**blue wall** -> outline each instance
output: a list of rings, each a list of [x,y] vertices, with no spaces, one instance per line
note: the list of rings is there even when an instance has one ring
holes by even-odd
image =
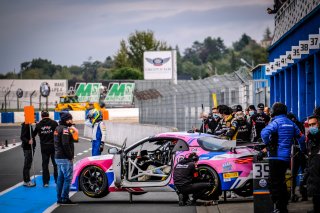
[[[309,54],[305,54],[301,55],[301,59],[295,59],[293,64],[292,64],[279,70],[270,77],[270,102],[271,106],[275,102],[280,102],[284,103],[288,106],[288,110],[294,113],[301,120],[312,114],[313,110],[316,106],[320,106],[320,53],[320,49],[309,50]],[[291,51],[291,46],[298,46],[300,41],[305,40],[309,40],[309,34],[319,34],[320,22],[320,6],[319,6],[298,23],[280,39],[269,48],[269,60],[271,63],[274,59],[286,54],[286,51]]]

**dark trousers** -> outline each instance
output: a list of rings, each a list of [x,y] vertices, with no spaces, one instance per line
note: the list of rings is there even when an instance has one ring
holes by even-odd
[[[24,161],[23,174],[23,178],[24,182],[29,182],[30,180],[30,171],[32,163],[32,151],[30,150],[23,150],[24,154]]]
[[[49,164],[50,158],[53,165],[54,171],[54,179],[56,183],[57,181],[58,172],[57,169],[57,165],[55,161],[55,157],[54,155],[55,149],[54,151],[54,146],[43,146],[42,144],[41,148],[42,160],[42,166],[43,174],[42,178],[43,180],[43,184],[48,184],[50,180]]]
[[[202,195],[207,191],[210,186],[210,184],[208,183],[193,183],[188,185],[182,186],[176,186],[179,192],[180,193],[184,195],[184,200],[185,202],[188,198],[188,195],[191,194],[193,195],[193,199],[196,200],[202,196],[200,195]]]
[[[269,160],[269,188],[271,195],[272,200],[274,204],[275,204],[277,209],[279,209],[281,213],[283,212],[287,212],[287,208],[289,196],[287,189],[287,186],[285,182],[285,177],[286,171],[289,167],[290,163],[286,161],[278,160]]]

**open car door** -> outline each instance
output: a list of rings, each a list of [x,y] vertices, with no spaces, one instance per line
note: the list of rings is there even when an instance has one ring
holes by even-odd
[[[122,147],[121,148],[118,152],[118,153],[114,155],[113,159],[113,163],[112,167],[114,171],[114,183],[116,187],[120,187],[121,186],[122,176],[124,172],[123,171],[124,169],[123,165],[123,161],[124,149],[126,148],[126,144],[127,138],[126,138],[123,143]]]
[[[171,180],[173,167],[174,164],[175,152],[180,151],[185,151],[189,150],[188,144],[185,141],[172,138],[150,138],[146,139],[135,145],[130,148],[126,149],[126,156],[122,159],[126,162],[122,165],[125,166],[125,174],[123,178],[122,187],[130,188],[133,187],[138,187],[144,191],[152,191],[152,187],[164,187],[161,191],[172,191],[172,188],[168,186]]]

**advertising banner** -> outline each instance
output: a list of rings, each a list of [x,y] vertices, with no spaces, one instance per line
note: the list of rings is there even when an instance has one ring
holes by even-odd
[[[37,110],[40,105],[42,109],[45,104],[46,98],[41,96],[40,89],[41,85],[45,84],[50,89],[50,93],[48,96],[48,108],[54,108],[56,102],[59,102],[59,97],[66,94],[68,86],[67,80],[57,80],[41,79],[37,80],[9,79],[0,80],[0,101],[3,106],[4,104],[5,95],[9,90],[10,92],[7,98],[7,109],[17,109],[17,100],[19,97],[19,107],[22,108],[26,106],[30,105],[30,96],[33,92],[32,99],[32,106],[33,104]]]
[[[133,81],[103,81],[95,83],[75,82],[69,81],[69,93],[77,95],[80,102],[100,102],[98,103],[104,102],[106,105],[106,107],[131,107],[133,104],[133,95],[135,84]]]
[[[174,51],[147,51],[149,52],[144,52],[143,63],[144,61],[144,78],[145,80],[156,79],[171,79],[175,76],[176,68],[176,59],[175,61],[176,56],[176,52]]]

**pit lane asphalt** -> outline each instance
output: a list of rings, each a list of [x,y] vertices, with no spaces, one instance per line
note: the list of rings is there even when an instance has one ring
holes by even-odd
[[[136,212],[143,213],[152,212],[171,213],[180,212],[187,213],[191,212],[206,213],[216,212],[235,213],[253,212],[253,204],[252,199],[245,199],[239,198],[231,200],[225,203],[219,203],[219,205],[211,206],[197,206],[179,207],[177,203],[177,195],[174,193],[148,193],[141,195],[134,195],[132,204],[129,201],[129,194],[124,192],[112,193],[103,198],[95,199],[87,197],[81,192],[77,192],[70,198],[79,204],[72,206],[48,206],[47,212],[69,212],[73,213],[86,212],[106,212],[110,213],[115,212],[119,213],[124,212],[128,212],[132,213]],[[0,193],[22,181],[22,171],[24,158],[22,149],[20,146],[0,153]],[[16,142],[20,142],[20,125],[11,125],[9,126],[0,126],[0,145],[7,139],[9,143],[13,143],[13,139],[16,139]],[[79,143],[75,144],[75,159],[79,160],[92,154],[89,150],[92,144],[88,141],[80,138]],[[297,213],[304,212],[311,209],[311,201],[304,201],[306,202],[290,203],[289,206],[289,212]],[[35,175],[42,175],[40,146],[37,143],[37,146],[35,154]],[[83,132],[83,125],[77,125],[81,136]],[[42,181],[38,181],[37,184],[42,186]],[[52,175],[52,167],[50,162],[50,171]],[[32,196],[31,193],[25,196]],[[33,175],[32,168],[30,173]],[[39,144],[39,138],[36,139]],[[108,147],[107,147],[104,152],[105,154]]]

